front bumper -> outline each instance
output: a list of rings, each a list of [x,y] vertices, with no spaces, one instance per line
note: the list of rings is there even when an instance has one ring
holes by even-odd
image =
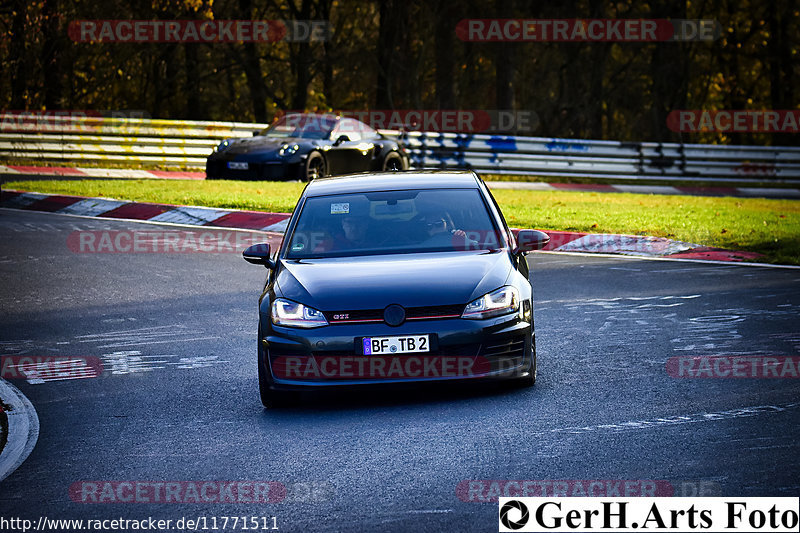
[[[206,179],[260,180],[268,180],[272,181],[281,180],[294,180],[301,179],[300,173],[302,165],[298,162],[290,163],[286,161],[269,161],[257,162],[247,161],[249,168],[245,170],[228,168],[228,162],[232,161],[236,161],[236,159],[211,158],[207,160],[206,169]]]
[[[518,314],[484,320],[467,320],[459,318],[407,322],[397,328],[379,323],[346,325],[340,324],[307,330],[272,326],[264,329],[265,333],[260,341],[259,360],[270,387],[275,390],[289,390],[366,385],[472,380],[503,380],[523,377],[530,366],[532,335],[531,324],[518,318]],[[364,337],[430,335],[430,352],[390,355],[360,355],[360,339]]]

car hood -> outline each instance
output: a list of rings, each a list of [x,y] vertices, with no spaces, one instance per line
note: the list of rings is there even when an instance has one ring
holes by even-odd
[[[464,304],[505,284],[511,273],[512,263],[506,251],[477,251],[432,253],[300,260],[285,260],[276,279],[277,295],[306,304],[324,311],[374,309],[381,309],[391,304],[397,304],[407,307],[435,305]]]
[[[287,138],[273,139],[262,136],[256,136],[254,137],[229,139],[229,147],[222,151],[221,154],[235,155],[249,153],[260,153],[277,152],[283,144],[301,144],[309,142],[309,139],[301,138]]]

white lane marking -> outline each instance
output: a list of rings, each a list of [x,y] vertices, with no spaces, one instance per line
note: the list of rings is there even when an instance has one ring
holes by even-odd
[[[35,350],[36,347],[34,341],[29,339],[18,340],[0,341],[0,355],[21,355],[29,353]]]
[[[66,358],[56,361],[51,361],[24,363],[8,366],[18,369],[19,373],[25,377],[29,384],[42,384],[47,382],[79,379],[94,378],[98,376],[98,370],[89,365],[84,358]]]
[[[189,369],[204,368],[219,364],[226,364],[231,362],[221,359],[217,356],[206,356],[184,357],[174,354],[142,355],[141,351],[133,350],[119,351],[101,355],[104,362],[104,369],[114,375],[125,375],[152,371],[172,367],[180,369]]]
[[[795,352],[800,353],[800,333],[794,332],[792,333],[783,333],[771,334],[770,338],[781,340],[791,345]]]
[[[80,343],[99,343],[99,348],[113,348],[146,345],[186,342],[217,339],[218,336],[203,335],[203,331],[189,329],[179,324],[157,326],[114,331],[76,336],[75,340]]]
[[[714,267],[702,268],[694,267],[680,268],[676,267],[672,268],[655,270],[648,270],[647,273],[682,273],[689,272],[714,275],[720,270],[726,271],[729,270],[735,270],[735,268],[728,263]]]
[[[11,406],[11,410],[6,412],[8,421],[8,431],[7,442],[0,455],[0,482],[11,474],[20,466],[33,450],[38,439],[39,431],[39,420],[35,409],[29,400],[15,387],[3,379],[0,379],[0,398],[7,404]]]
[[[735,266],[789,269],[800,270],[800,266],[794,265],[782,265],[751,262],[732,262],[685,258],[653,257],[626,255],[618,255],[602,253],[570,252],[554,251],[537,251],[536,254],[545,254],[568,255],[590,258],[596,258],[613,259],[625,261],[656,261],[679,262],[700,264],[715,265],[718,267],[727,266]]]
[[[219,339],[219,336],[206,336],[204,337],[193,337],[189,339],[173,339],[157,341],[147,341],[135,340],[128,342],[119,342],[100,345],[99,348],[113,348],[137,346],[147,345],[162,344],[177,343],[207,340]]]
[[[600,304],[608,302],[619,302],[623,300],[627,300],[635,302],[638,301],[658,299],[664,300],[675,299],[694,299],[703,296],[699,294],[691,294],[693,295],[675,296],[666,296],[662,297],[658,296],[638,297],[626,297],[604,298],[580,299],[563,299],[541,300],[536,300],[536,304],[555,303],[571,303],[580,305],[585,303],[596,304]]]
[[[657,427],[681,425],[749,417],[772,413],[782,412],[797,408],[800,403],[793,403],[784,405],[767,405],[753,406],[722,411],[698,413],[622,422],[611,424],[603,424],[552,429],[549,433],[584,434],[593,432],[610,431],[614,432],[656,428]]]
[[[673,345],[673,351],[682,352],[698,352],[704,350],[711,350],[718,351],[723,349],[730,353],[743,337],[738,331],[736,324],[744,321],[746,317],[736,314],[717,314],[689,318],[682,322],[678,331],[680,336],[670,340]]]

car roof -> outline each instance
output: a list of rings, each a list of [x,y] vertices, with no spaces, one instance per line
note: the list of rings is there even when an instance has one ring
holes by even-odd
[[[336,194],[360,192],[370,192],[390,190],[433,189],[460,188],[479,188],[479,181],[476,175],[471,171],[414,170],[416,171],[368,173],[353,174],[333,177],[319,178],[309,183],[304,192],[304,196],[320,196]]]

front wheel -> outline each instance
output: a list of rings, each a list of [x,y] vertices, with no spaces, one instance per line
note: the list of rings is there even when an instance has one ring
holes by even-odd
[[[390,152],[386,157],[383,164],[383,171],[399,171],[406,170],[401,156],[396,152]]]
[[[526,375],[515,380],[516,384],[520,387],[530,387],[535,384],[537,376],[537,359],[535,341],[535,335],[532,335],[531,340],[531,355],[529,364],[526,370]]]
[[[259,355],[257,363],[258,367],[259,389],[261,402],[264,407],[268,409],[290,405],[290,400],[288,393],[275,391],[270,388],[264,367],[266,363],[266,354],[262,359],[262,349],[259,345]],[[259,334],[259,344],[261,341],[261,337]]]
[[[326,172],[326,165],[325,160],[321,154],[317,152],[311,152],[306,159],[303,176],[304,181],[310,182],[320,177],[324,177]]]

